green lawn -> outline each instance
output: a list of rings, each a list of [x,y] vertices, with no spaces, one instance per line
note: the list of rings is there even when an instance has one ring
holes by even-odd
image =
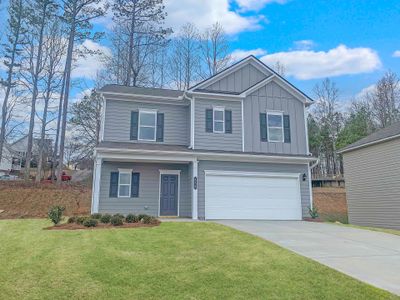
[[[9,220],[0,222],[0,299],[193,299],[385,299],[398,299],[393,295],[363,283],[256,237],[213,223],[163,223],[160,227],[133,229],[116,229],[81,231],[47,231],[41,229],[49,224],[46,220]]]

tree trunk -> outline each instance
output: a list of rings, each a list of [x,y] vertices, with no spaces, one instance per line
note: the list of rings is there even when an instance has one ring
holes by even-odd
[[[134,40],[135,28],[136,22],[136,18],[135,13],[134,13],[131,20],[130,28],[129,47],[128,59],[127,74],[126,78],[125,85],[128,86],[131,84],[132,71],[133,67],[133,62]],[[135,9],[136,3],[134,5],[134,11],[136,11]]]

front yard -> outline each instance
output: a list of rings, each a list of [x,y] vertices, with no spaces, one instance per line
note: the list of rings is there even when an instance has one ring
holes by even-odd
[[[1,299],[138,299],[246,299],[258,298],[279,299],[388,299],[395,299],[393,295],[360,282],[347,276],[256,237],[213,223],[164,223],[154,228],[59,231],[41,230],[50,224],[44,220],[2,220],[0,224],[0,255],[1,259],[0,278]]]

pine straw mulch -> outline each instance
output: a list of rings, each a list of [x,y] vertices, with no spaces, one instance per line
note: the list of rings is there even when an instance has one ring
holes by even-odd
[[[157,220],[157,222],[150,224],[145,224],[140,222],[136,223],[123,223],[125,224],[119,226],[115,226],[111,224],[106,224],[100,223],[95,227],[86,227],[82,225],[74,223],[65,223],[57,225],[44,228],[44,230],[83,230],[104,229],[110,229],[131,228],[152,227],[159,226],[161,222],[161,221]]]

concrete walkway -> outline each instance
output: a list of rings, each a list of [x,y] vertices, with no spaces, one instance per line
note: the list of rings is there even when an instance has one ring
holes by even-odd
[[[273,242],[283,247],[321,263],[367,283],[400,295],[400,236],[331,224],[296,221],[252,221],[225,220],[217,222],[260,237]]]

